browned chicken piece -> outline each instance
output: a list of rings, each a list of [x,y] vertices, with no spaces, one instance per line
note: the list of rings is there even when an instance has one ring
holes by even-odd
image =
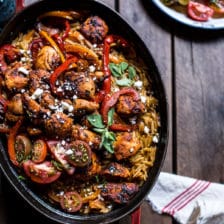
[[[30,73],[30,78],[29,89],[31,94],[32,94],[36,91],[35,90],[39,88],[43,90],[48,90],[50,88],[49,85],[49,81],[51,74],[45,70],[41,69],[36,69],[38,70],[32,70]]]
[[[93,43],[98,43],[102,42],[106,35],[107,35],[108,31],[108,27],[104,20],[97,16],[92,16],[88,18],[87,19],[81,26],[81,30],[80,30],[84,36],[88,39]]]
[[[140,101],[134,101],[132,96],[124,95],[123,95],[119,97],[118,102],[116,105],[116,109],[117,113],[118,113],[125,116],[130,116],[142,113],[145,111],[145,107],[143,103],[139,100]]]
[[[50,108],[50,107],[55,105],[55,99],[51,94],[50,92],[44,92],[41,97],[40,104],[42,106],[46,108]]]
[[[65,95],[74,96],[75,94],[78,98],[87,99],[93,99],[95,95],[96,87],[94,82],[92,78],[90,77],[88,77],[88,73],[82,72],[76,73],[72,72],[68,72],[65,77],[65,81],[62,87],[65,93]]]
[[[16,122],[24,116],[20,115],[17,115],[9,111],[7,111],[4,116],[6,117],[4,118],[8,121],[12,122]]]
[[[16,92],[20,91],[25,88],[28,84],[29,78],[29,73],[28,69],[21,64],[19,63],[14,63],[12,67],[8,67],[4,74],[5,74],[5,84],[8,90],[12,91],[16,91]]]
[[[99,160],[94,152],[92,152],[92,161],[91,165],[88,169],[87,173],[88,174],[86,175],[91,177],[101,173],[102,168],[100,164]]]
[[[42,107],[26,93],[25,92],[22,96],[23,103],[25,111],[27,114],[31,122],[35,124],[36,125],[43,124],[45,118],[49,116],[50,115],[50,111]]]
[[[13,113],[14,114],[18,115],[22,115],[23,113],[23,107],[22,98],[21,94],[18,94],[14,95],[10,101],[8,101],[7,107],[9,111]]]
[[[73,104],[74,109],[74,113],[80,115],[87,113],[91,113],[97,110],[98,108],[99,110],[99,104],[97,103],[82,99],[76,99]]]
[[[107,213],[111,210],[106,206],[105,202],[99,199],[94,199],[96,200],[89,201],[89,207],[92,209],[97,210],[101,213]]]
[[[61,112],[57,112],[53,114],[45,120],[44,121],[44,127],[47,133],[51,136],[57,136],[61,138],[59,139],[70,136],[72,132],[72,129],[73,119],[69,117],[65,114]]]
[[[130,172],[129,172],[128,168],[127,168],[120,164],[115,162],[112,162],[114,163],[110,163],[102,172],[102,175],[106,175],[105,176],[110,178],[113,177],[124,178],[128,178],[130,176]]]
[[[42,134],[42,130],[38,128],[30,126],[28,126],[27,129],[28,134],[31,136],[36,136]]]
[[[59,55],[58,54],[55,49],[49,46],[44,46],[38,53],[35,64],[36,69],[41,69],[49,71],[53,70],[59,65],[60,59]]]
[[[138,192],[138,185],[134,183],[106,183],[101,190],[101,195],[107,199],[114,201],[116,203],[121,204],[128,203],[133,196]]]
[[[72,130],[72,138],[75,140],[81,140],[87,142],[92,149],[98,149],[101,141],[101,137],[95,133],[87,129],[85,129],[79,125],[73,125]]]
[[[115,141],[113,145],[114,149],[115,157],[118,159],[116,160],[121,160],[129,157],[136,154],[137,152],[141,147],[141,143],[137,137],[135,136],[133,132],[129,133],[130,132],[123,132],[117,136]]]

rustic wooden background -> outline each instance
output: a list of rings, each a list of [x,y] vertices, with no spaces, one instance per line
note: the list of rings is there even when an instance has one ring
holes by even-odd
[[[155,60],[161,74],[167,92],[169,104],[169,113],[170,129],[168,150],[165,162],[163,167],[163,171],[174,173],[216,182],[224,183],[224,91],[224,67],[223,58],[224,46],[223,31],[202,31],[183,26],[170,19],[159,11],[151,2],[151,0],[103,0],[103,2],[115,9],[130,23],[147,45]],[[19,198],[12,192],[7,194],[9,186],[4,179],[0,192],[0,224],[33,223],[38,220],[37,224],[50,224],[52,223],[32,210]],[[165,215],[158,215],[152,211],[148,204],[145,201],[142,205],[142,219],[141,224],[168,224],[175,223],[171,218]],[[26,214],[18,214],[16,204],[23,203],[24,208],[27,212],[32,213],[32,220],[26,220]],[[127,224],[131,223],[129,216],[121,220],[119,224]]]

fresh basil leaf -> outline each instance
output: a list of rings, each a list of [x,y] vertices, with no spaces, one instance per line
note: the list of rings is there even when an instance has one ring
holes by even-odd
[[[129,79],[133,80],[136,75],[136,71],[134,67],[133,66],[129,66],[128,69],[128,75]]]
[[[105,134],[106,139],[109,140],[114,141],[116,138],[114,133],[112,132],[106,131]]]
[[[104,142],[103,143],[104,148],[109,152],[112,154],[114,153],[114,150],[112,145],[113,143],[113,141],[109,141],[111,140],[105,138]]]
[[[116,84],[120,86],[131,86],[133,84],[132,80],[131,80],[127,78],[122,78],[124,79],[116,79]]]
[[[108,115],[108,124],[109,126],[113,124],[114,108],[113,108],[109,110]]]
[[[91,123],[91,125],[97,128],[101,128],[99,129],[105,128],[104,124],[103,123],[102,118],[100,114],[92,114],[87,116],[87,120]]]
[[[126,72],[125,71],[128,67],[128,63],[125,62],[121,62],[119,65],[120,68],[122,73]]]
[[[109,68],[111,72],[114,77],[121,77],[122,75],[121,68],[117,65],[113,63],[109,63]]]
[[[100,148],[102,148],[103,145],[106,137],[105,136],[105,132],[103,132],[101,137],[101,141],[99,147]]]
[[[93,128],[93,132],[94,131],[101,134],[105,131],[105,129],[97,128]]]

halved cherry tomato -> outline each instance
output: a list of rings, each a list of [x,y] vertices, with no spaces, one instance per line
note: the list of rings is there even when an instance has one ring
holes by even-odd
[[[8,151],[9,157],[11,161],[14,165],[19,166],[19,162],[17,161],[15,145],[15,141],[17,133],[22,123],[22,119],[20,120],[18,120],[16,124],[11,129],[9,133],[9,135],[7,141]]]
[[[35,163],[30,160],[28,160],[23,163],[23,167],[25,172],[27,176],[31,178],[31,180],[37,183],[44,184],[52,183],[53,182],[59,178],[61,174],[61,172],[56,169],[50,161],[46,161],[42,163],[38,164]]]
[[[40,163],[44,161],[47,155],[47,146],[44,140],[40,139],[36,140],[33,144],[32,151],[32,161],[36,163]]]
[[[70,175],[74,174],[75,170],[75,168],[69,164],[69,163],[66,158],[66,152],[65,145],[63,144],[59,141],[55,141],[51,140],[53,141],[47,141],[48,149],[49,147],[50,151],[57,162],[59,162],[63,169]]]
[[[32,146],[31,142],[29,138],[23,135],[17,135],[15,141],[15,148],[16,156],[16,160],[20,163],[25,160],[28,155],[30,154],[32,147]]]
[[[211,7],[216,13],[223,14],[224,12],[224,0],[210,0],[209,3],[209,7]]]
[[[187,10],[188,16],[194,20],[199,21],[206,21],[213,16],[214,12],[214,10],[207,6],[203,4],[196,2],[190,1],[188,4],[188,8]]]
[[[72,192],[67,192],[61,197],[60,204],[62,208],[68,212],[75,212],[80,210],[82,206],[82,199],[80,195],[75,191],[70,191]]]
[[[68,162],[74,166],[81,167],[83,167],[87,165],[91,162],[91,150],[89,145],[85,142],[80,140],[77,140],[72,142],[68,145],[68,149],[66,153],[67,154],[66,159],[67,157]]]

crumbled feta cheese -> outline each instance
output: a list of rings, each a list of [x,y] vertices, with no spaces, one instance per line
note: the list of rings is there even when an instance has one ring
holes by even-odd
[[[90,65],[89,68],[90,73],[91,72],[95,72],[96,69],[94,65]]]
[[[33,94],[32,94],[31,98],[34,100],[40,97],[41,97],[41,96],[43,93],[43,89],[37,88]]]
[[[92,47],[95,48],[97,47],[97,44],[93,44]]]
[[[25,52],[25,50],[21,49],[18,51],[22,54],[26,53]]]
[[[57,90],[57,92],[63,92],[63,89],[60,87],[58,87]]]
[[[19,92],[24,93],[25,91],[25,89],[21,89],[21,91]]]
[[[146,96],[140,96],[141,100],[141,101],[143,104],[146,103]]]
[[[130,151],[131,154],[134,150],[134,148],[130,148],[129,152]]]
[[[144,126],[144,132],[145,134],[149,134],[150,129],[146,126]]]
[[[66,155],[70,155],[74,153],[73,152],[71,149],[68,149],[65,153]]]
[[[141,89],[143,84],[143,82],[139,80],[135,82],[134,85],[137,89]]]
[[[73,95],[72,99],[74,100],[78,98],[77,95]]]
[[[129,121],[132,125],[136,124],[137,120],[137,117],[136,116],[134,117],[129,118]]]
[[[62,101],[61,104],[63,109],[67,109],[69,111],[67,112],[72,112],[74,109],[72,105],[71,105],[66,102]]]
[[[29,75],[29,71],[25,68],[23,67],[19,67],[18,70],[18,72],[20,72],[26,75]]]
[[[154,135],[152,140],[154,143],[158,143],[159,141],[158,136],[155,135],[155,137]]]
[[[27,58],[26,57],[22,57],[21,60],[22,62],[26,62],[27,60]]]

